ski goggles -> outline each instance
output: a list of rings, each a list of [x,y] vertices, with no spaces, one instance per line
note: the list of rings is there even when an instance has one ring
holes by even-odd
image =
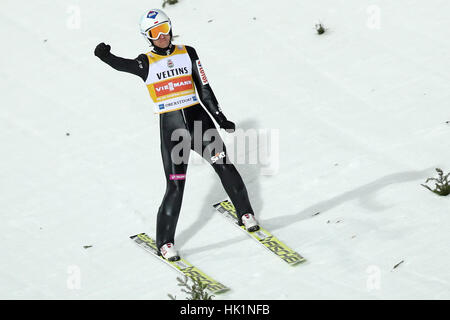
[[[168,22],[165,22],[161,24],[151,28],[146,32],[148,37],[153,40],[157,40],[161,34],[167,35],[168,34],[169,34],[171,28]]]

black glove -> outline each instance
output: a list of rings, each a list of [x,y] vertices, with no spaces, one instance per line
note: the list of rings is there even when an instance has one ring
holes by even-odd
[[[97,45],[95,49],[94,54],[101,59],[103,59],[110,55],[111,46],[104,43],[101,43]]]
[[[219,122],[220,128],[224,129],[228,132],[234,132],[236,127],[234,123],[231,121],[227,120],[223,120],[220,124]]]
[[[219,111],[217,111],[214,115],[215,120],[216,120],[220,127],[220,128],[224,129],[228,132],[234,132],[235,130],[235,124],[232,122],[226,119],[225,115]]]

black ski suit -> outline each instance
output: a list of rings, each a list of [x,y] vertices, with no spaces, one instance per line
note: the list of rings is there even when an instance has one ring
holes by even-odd
[[[225,146],[210,116],[199,103],[189,107],[160,114],[160,127],[161,151],[166,179],[166,190],[157,215],[157,224],[156,241],[158,249],[165,244],[170,242],[174,243],[174,239],[176,227],[182,202],[185,180],[170,179],[174,176],[181,177],[186,174],[190,150],[194,150],[210,163],[218,175],[225,190],[235,207],[239,219],[246,213],[254,213],[249,200],[247,190],[241,177],[233,164],[228,160]],[[209,84],[204,84],[201,80],[201,76],[194,62],[199,59],[193,47],[185,46],[192,62],[192,77],[200,99],[203,104],[219,124],[230,123],[223,114],[220,109],[214,94]],[[147,55],[141,54],[135,59],[125,59],[111,54],[108,49],[106,54],[98,57],[115,69],[137,75],[145,81],[148,75],[149,62]],[[171,137],[174,130],[184,128],[190,137],[190,147],[184,149],[179,152],[183,159],[181,163],[174,162],[171,153],[175,145],[179,144],[179,141],[172,141]],[[175,47],[173,44],[164,50],[154,46],[153,54],[164,56],[172,53]],[[194,122],[201,125],[201,137],[194,137]],[[211,142],[204,134],[207,129],[212,130],[214,138]],[[222,152],[224,157],[216,161],[211,158]],[[197,141],[201,141],[200,148],[193,145]],[[220,145],[217,149],[210,146],[213,141],[215,146]]]

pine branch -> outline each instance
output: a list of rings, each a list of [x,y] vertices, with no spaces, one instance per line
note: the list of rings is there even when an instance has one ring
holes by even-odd
[[[214,296],[209,294],[206,289],[207,288],[207,284],[202,283],[197,280],[194,280],[190,279],[186,276],[185,275],[184,279],[177,277],[178,282],[178,286],[182,287],[181,292],[185,293],[187,296],[186,300],[211,300]],[[167,295],[173,300],[177,299],[176,298],[170,294]],[[193,286],[189,285],[189,280],[193,281]]]
[[[421,184],[421,185],[434,193],[439,195],[442,196],[446,196],[450,194],[450,184],[448,180],[449,176],[450,176],[450,172],[444,176],[443,170],[439,168],[435,168],[438,173],[439,178],[428,178],[425,182],[425,184]],[[436,181],[434,189],[431,189],[428,185],[424,185],[430,181]]]

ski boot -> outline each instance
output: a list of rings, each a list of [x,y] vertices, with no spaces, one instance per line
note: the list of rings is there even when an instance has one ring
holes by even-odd
[[[165,243],[160,249],[160,253],[163,258],[168,260],[169,261],[176,261],[180,260],[180,257],[177,252],[173,243]]]
[[[246,226],[245,227],[248,232],[252,232],[256,231],[260,229],[259,225],[253,214],[245,214],[241,217],[241,221],[240,225]]]

